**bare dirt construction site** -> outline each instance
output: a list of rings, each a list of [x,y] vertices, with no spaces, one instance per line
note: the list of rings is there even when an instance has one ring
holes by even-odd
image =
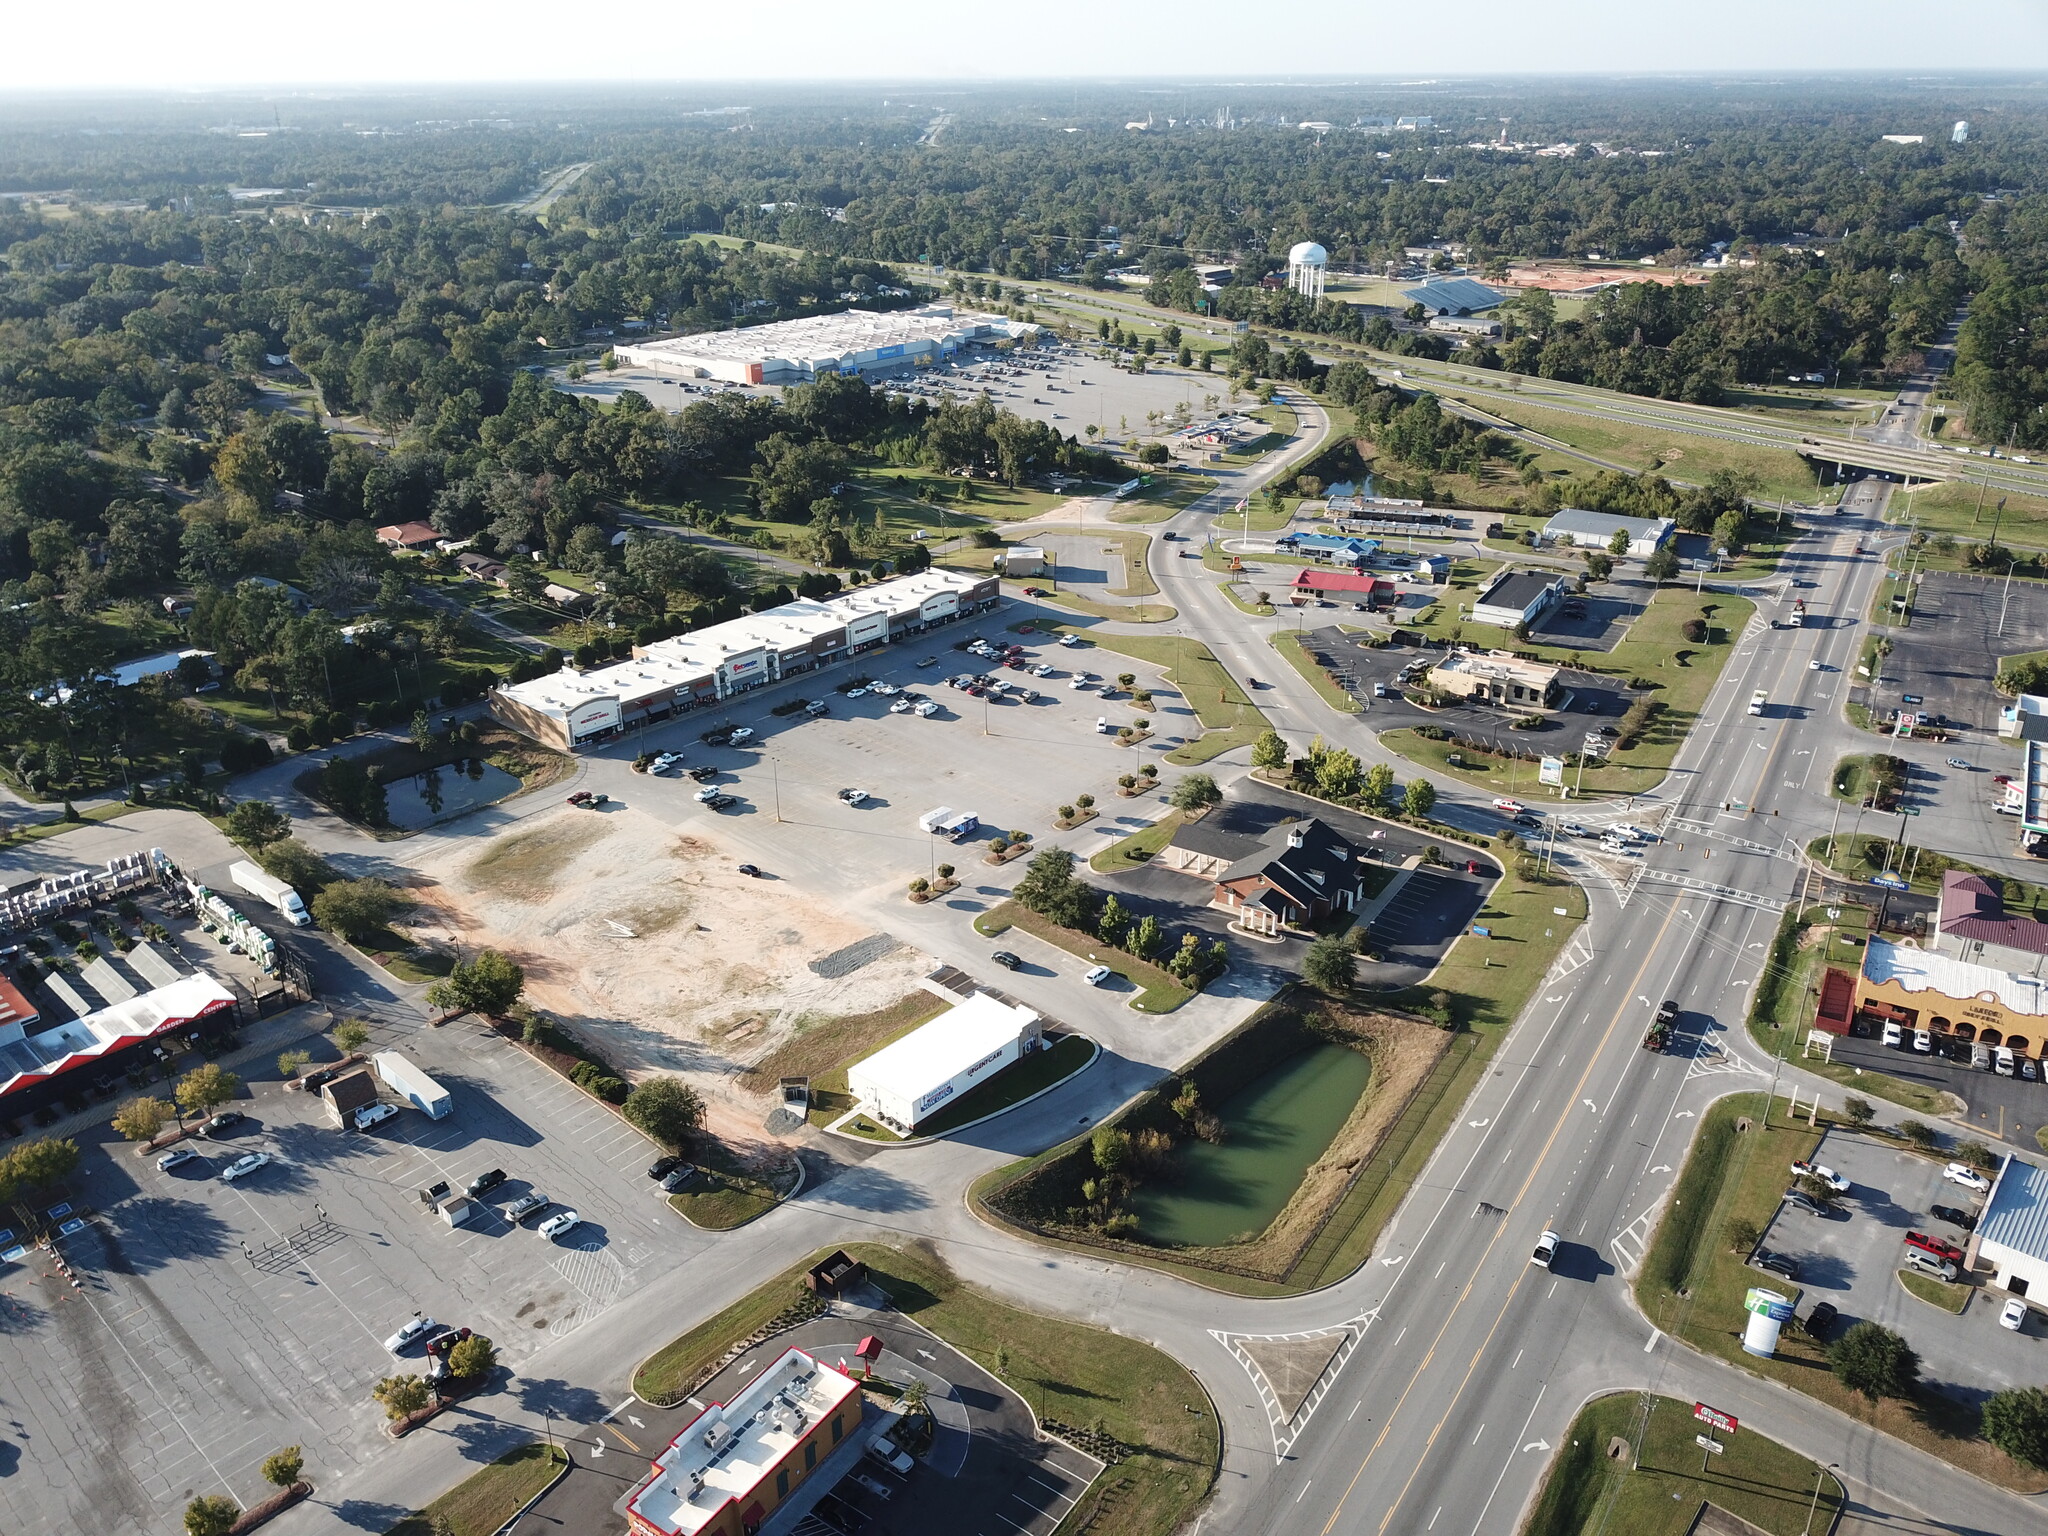
[[[630,1078],[658,1072],[684,1074],[707,1100],[709,1130],[758,1140],[765,1100],[736,1086],[736,1075],[794,1035],[823,1020],[879,1009],[916,988],[929,957],[775,879],[743,876],[725,850],[625,808],[597,813],[563,807],[485,845],[456,844],[422,872],[418,934],[473,952],[482,947],[500,948],[526,968],[528,998],[590,1044]]]

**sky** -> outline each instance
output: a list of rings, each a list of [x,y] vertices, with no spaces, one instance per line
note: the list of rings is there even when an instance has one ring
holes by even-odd
[[[1290,0],[1271,6],[1236,0],[1037,0],[1016,7],[950,0],[895,0],[878,7],[823,0],[603,0],[586,8],[553,0],[363,0],[347,5],[278,4],[276,0],[98,0],[86,11],[16,0],[0,53],[0,91],[404,82],[901,80],[1167,76],[1229,79],[1506,73],[2048,70],[2048,0],[1460,0],[1454,5],[1382,0]]]

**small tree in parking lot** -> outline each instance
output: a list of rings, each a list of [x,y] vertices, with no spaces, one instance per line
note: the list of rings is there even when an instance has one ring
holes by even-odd
[[[662,1076],[645,1080],[630,1091],[621,1107],[624,1116],[654,1140],[678,1150],[703,1124],[705,1109],[702,1099],[688,1083],[678,1077]]]
[[[382,1379],[373,1389],[372,1397],[382,1404],[389,1418],[395,1422],[425,1408],[433,1397],[428,1382],[418,1375],[402,1375]]]
[[[125,1102],[112,1118],[113,1128],[129,1141],[150,1142],[175,1116],[173,1105],[160,1098],[140,1097]]]
[[[241,1086],[239,1078],[216,1063],[208,1062],[186,1074],[177,1084],[174,1091],[178,1105],[185,1114],[201,1117],[233,1099]]]
[[[1955,1158],[1982,1172],[1991,1172],[1999,1166],[2000,1158],[1988,1145],[1980,1141],[1970,1140],[1958,1144],[1955,1150]]]
[[[491,1339],[481,1335],[474,1335],[452,1346],[448,1356],[448,1362],[451,1373],[464,1380],[474,1380],[489,1375],[497,1366],[497,1354]]]
[[[352,1054],[360,1050],[369,1040],[369,1029],[361,1020],[347,1019],[335,1026],[333,1036],[336,1046],[346,1054]]]
[[[936,874],[942,880],[949,880],[954,876],[955,866],[949,863],[941,863],[936,866]]]
[[[282,1449],[266,1459],[262,1464],[261,1471],[264,1479],[279,1488],[291,1488],[299,1482],[303,1467],[303,1458],[301,1447],[294,1445]]]
[[[242,1511],[232,1498],[218,1495],[200,1495],[188,1504],[183,1521],[186,1536],[228,1536]]]

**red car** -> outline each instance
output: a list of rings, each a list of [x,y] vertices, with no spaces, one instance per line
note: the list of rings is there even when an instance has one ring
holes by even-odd
[[[1956,1265],[1959,1269],[1963,1266],[1964,1253],[1961,1248],[1940,1238],[1909,1230],[1904,1239],[1907,1246],[1916,1248]]]
[[[573,806],[581,806],[590,801],[592,797],[590,791],[585,790],[572,793],[566,797],[567,803]]]
[[[1991,781],[1994,785],[2003,786],[2010,785],[2013,781],[2010,775],[1999,774],[1993,776]]]

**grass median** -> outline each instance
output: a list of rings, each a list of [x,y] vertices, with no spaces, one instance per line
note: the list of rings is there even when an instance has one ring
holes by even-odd
[[[530,1500],[544,1489],[568,1462],[565,1450],[558,1446],[532,1443],[505,1454],[413,1514],[388,1528],[387,1536],[434,1536],[442,1521],[453,1536],[493,1536]]]
[[[1746,1428],[1720,1438],[1726,1449],[1703,1469],[1695,1437],[1701,1427],[1687,1401],[1630,1392],[1601,1397],[1583,1408],[1567,1431],[1524,1531],[1525,1536],[1594,1536],[1602,1531],[1637,1536],[1691,1536],[1703,1502],[1710,1502],[1771,1536],[1804,1536],[1830,1530],[1846,1496],[1843,1487],[1818,1464]],[[1635,1444],[1640,1435],[1639,1453],[1609,1454],[1616,1439]]]
[[[2048,1472],[2023,1466],[1978,1436],[1978,1409],[1921,1384],[1909,1399],[1868,1399],[1842,1385],[1828,1365],[1826,1347],[1794,1326],[1783,1330],[1776,1355],[1764,1360],[1743,1351],[1744,1297],[1751,1286],[1765,1286],[1800,1302],[1800,1287],[1746,1265],[1747,1242],[1738,1247],[1732,1229],[1743,1221],[1763,1230],[1779,1206],[1790,1161],[1811,1156],[1819,1132],[1803,1123],[1788,1126],[1781,1115],[1764,1127],[1765,1096],[1749,1092],[1722,1099],[1709,1108],[1634,1282],[1642,1312],[1673,1337],[1702,1352],[1795,1391],[1989,1482],[2030,1495],[2048,1491]]]
[[[1010,1305],[956,1278],[934,1251],[862,1243],[845,1245],[897,1309],[1002,1380],[1045,1422],[1095,1428],[1131,1449],[1129,1455],[1111,1464],[1068,1513],[1066,1529],[1115,1530],[1119,1536],[1165,1536],[1181,1527],[1208,1494],[1220,1466],[1220,1434],[1213,1406],[1199,1381],[1174,1359],[1140,1340]],[[830,1251],[820,1249],[649,1356],[635,1374],[634,1391],[649,1402],[674,1402],[734,1345],[783,1315],[805,1310],[802,1276]]]

